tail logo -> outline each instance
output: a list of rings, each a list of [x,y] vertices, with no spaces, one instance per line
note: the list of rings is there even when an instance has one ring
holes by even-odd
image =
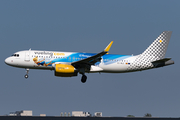
[[[162,41],[163,40],[158,41],[161,43]]]

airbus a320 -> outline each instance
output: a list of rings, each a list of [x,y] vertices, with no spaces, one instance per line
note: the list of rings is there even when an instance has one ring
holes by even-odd
[[[174,61],[171,60],[171,58],[165,58],[165,54],[167,49],[172,32],[170,31],[165,31],[160,34],[148,48],[141,54],[133,56],[134,55],[124,55],[108,54],[108,52],[113,42],[112,40],[107,47],[101,52],[95,54],[95,53],[66,52],[58,51],[44,51],[34,50],[28,49],[30,50],[20,51],[15,53],[11,56],[5,59],[6,64],[14,67],[25,68],[26,70],[25,78],[28,78],[28,75],[29,69],[37,69],[54,70],[55,76],[64,77],[69,77],[76,76],[79,74],[77,73],[82,74],[81,83],[85,83],[88,77],[84,74],[87,73],[94,73],[98,72],[111,73],[122,73],[139,71],[156,68],[174,64]]]

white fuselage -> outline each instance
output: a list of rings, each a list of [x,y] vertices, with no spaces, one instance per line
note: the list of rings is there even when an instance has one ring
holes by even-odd
[[[56,64],[70,64],[73,62],[87,58],[96,54],[91,53],[80,53],[70,52],[44,51],[40,51],[30,50],[28,51],[20,51],[15,53],[11,56],[6,59],[5,62],[7,64],[11,66],[23,68],[36,69],[41,69],[54,70],[55,63]],[[91,65],[91,67],[90,71],[85,71],[88,72],[101,72],[120,73],[133,71],[128,69],[130,65],[134,62],[137,57],[138,56],[120,55],[114,55],[109,54],[102,56],[102,57],[101,61],[96,63],[95,65]],[[35,62],[34,58],[37,58]],[[49,64],[50,65],[45,65],[45,64]]]

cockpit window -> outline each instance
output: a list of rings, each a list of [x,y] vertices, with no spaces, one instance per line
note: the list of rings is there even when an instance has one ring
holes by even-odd
[[[11,56],[18,57],[19,57],[19,54],[14,54]]]

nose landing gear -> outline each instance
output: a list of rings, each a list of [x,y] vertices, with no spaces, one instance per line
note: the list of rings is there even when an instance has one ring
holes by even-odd
[[[26,71],[26,75],[24,76],[27,80],[28,77],[29,69],[27,67]]]
[[[24,77],[27,79],[28,77],[27,73]]]

